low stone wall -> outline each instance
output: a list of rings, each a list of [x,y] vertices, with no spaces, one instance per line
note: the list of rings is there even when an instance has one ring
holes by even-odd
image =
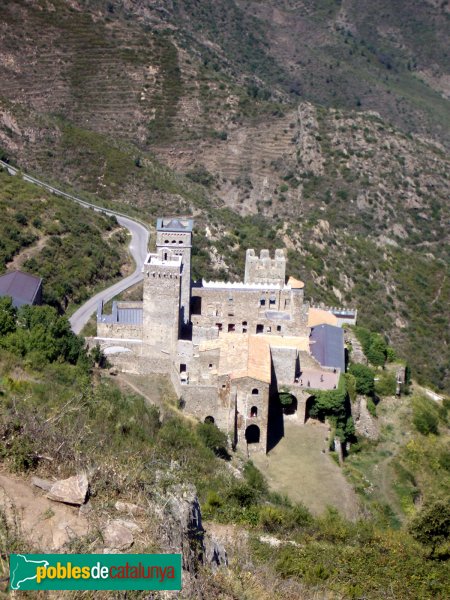
[[[143,333],[143,329],[142,325],[137,325],[113,323],[107,323],[97,322],[97,336],[101,338],[133,339],[142,339]]]

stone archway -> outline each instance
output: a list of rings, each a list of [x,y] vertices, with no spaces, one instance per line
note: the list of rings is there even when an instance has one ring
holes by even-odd
[[[247,444],[259,443],[260,441],[260,430],[258,426],[254,424],[250,424],[246,429],[245,433],[245,437]]]
[[[291,395],[291,402],[292,403],[283,405],[283,411],[284,415],[293,415],[297,413],[298,403],[297,399],[295,396]]]
[[[204,423],[208,423],[213,424],[215,423],[215,420],[213,416],[206,416],[204,420]]]
[[[315,396],[309,396],[306,401],[305,408],[305,418],[304,422],[306,423],[310,418],[317,418],[317,417],[314,411],[312,410],[314,406],[315,402]],[[313,412],[313,414],[310,413]]]

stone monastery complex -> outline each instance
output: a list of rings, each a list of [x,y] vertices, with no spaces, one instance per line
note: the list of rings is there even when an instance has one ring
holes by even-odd
[[[186,218],[161,218],[157,220],[156,252],[149,254],[143,267],[144,282],[142,302],[113,302],[112,315],[103,314],[103,306],[99,307],[97,318],[97,340],[111,363],[121,370],[140,374],[161,373],[169,375],[185,411],[204,421],[211,421],[228,434],[232,445],[253,452],[270,450],[279,439],[283,421],[283,413],[278,394],[282,391],[293,395],[289,411],[304,421],[308,414],[308,401],[314,389],[328,390],[337,387],[340,375],[345,369],[345,353],[342,323],[356,323],[356,310],[314,308],[304,301],[304,283],[292,277],[286,278],[286,258],[283,250],[276,250],[273,259],[267,250],[262,250],[258,258],[252,249],[247,250],[244,281],[237,283],[191,281],[191,252],[193,220]]]

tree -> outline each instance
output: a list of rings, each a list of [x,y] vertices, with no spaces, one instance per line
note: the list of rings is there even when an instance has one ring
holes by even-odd
[[[374,391],[374,377],[373,372],[368,366],[361,364],[352,364],[349,369],[349,372],[355,377],[356,381],[356,392],[359,394],[372,395]]]
[[[448,540],[450,531],[450,503],[439,499],[425,504],[412,520],[409,526],[409,530],[412,536],[420,543],[431,548],[431,556],[433,556],[437,547]]]
[[[16,310],[12,303],[12,299],[9,297],[0,297],[0,335],[5,335],[12,332],[16,330]]]
[[[372,334],[369,347],[366,353],[367,358],[372,365],[377,366],[384,366],[386,359],[387,345],[385,341],[381,335],[377,334]]]

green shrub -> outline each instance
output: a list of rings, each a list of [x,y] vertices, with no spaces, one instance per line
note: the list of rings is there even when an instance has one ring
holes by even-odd
[[[440,433],[438,428],[439,422],[438,411],[432,400],[424,397],[413,398],[413,423],[416,428],[422,435],[436,434]]]
[[[368,398],[367,399],[367,408],[370,414],[374,417],[378,416],[377,415],[376,410],[376,406],[372,398],[370,397]]]
[[[227,435],[222,431],[213,423],[206,422],[197,424],[197,434],[203,442],[205,446],[211,450],[217,455],[223,457],[228,457],[227,446]]]
[[[349,373],[350,373],[355,377],[356,383],[356,392],[359,394],[372,395],[374,391],[374,375],[372,369],[365,365],[361,364],[352,364],[349,369]]]
[[[285,516],[284,511],[278,508],[271,506],[265,506],[260,509],[259,514],[259,523],[266,531],[271,532],[275,532],[279,530],[283,525],[285,520]]]
[[[380,396],[391,396],[395,394],[396,390],[396,377],[394,372],[383,372],[378,374],[377,375],[377,381],[375,381],[375,393]]]
[[[422,544],[431,548],[431,554],[434,554],[436,547],[448,541],[450,534],[450,506],[447,500],[438,500],[426,503],[409,524],[409,531],[414,538]]]

